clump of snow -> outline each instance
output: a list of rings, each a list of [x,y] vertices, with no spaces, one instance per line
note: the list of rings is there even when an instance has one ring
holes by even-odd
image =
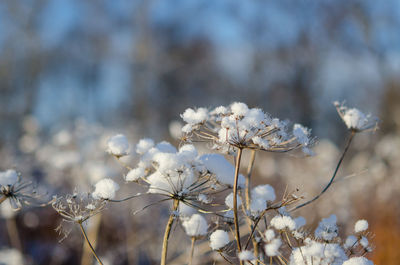
[[[0,173],[0,186],[5,186],[9,185],[11,186],[17,183],[18,179],[18,175],[16,171],[11,169],[1,172]]]
[[[358,243],[357,244],[358,240],[357,237],[353,236],[355,235],[351,235],[347,237],[345,243],[344,242],[344,247],[347,249],[351,248],[357,245]]]
[[[342,265],[374,265],[373,262],[364,257],[353,257],[344,262],[343,263]]]
[[[319,224],[316,230],[315,231],[315,237],[321,239],[329,241],[338,236],[338,229],[336,223],[337,219],[335,215],[332,215],[328,218],[324,218]]]
[[[129,171],[127,175],[125,176],[125,180],[128,181],[137,181],[141,178],[145,176],[145,170],[143,168],[137,167],[139,168],[135,168]]]
[[[347,256],[342,248],[337,244],[326,243],[322,243],[309,239],[305,240],[306,245],[293,249],[290,259],[290,265],[307,265],[312,264],[329,265],[341,265],[346,259],[347,261]]]
[[[289,216],[285,216],[277,215],[271,219],[270,224],[274,227],[279,230],[283,230],[286,228],[289,230],[295,230],[296,228],[296,224],[294,220]]]
[[[93,199],[105,199],[103,200],[113,199],[115,196],[116,191],[119,189],[119,185],[111,179],[110,178],[106,178],[99,181],[95,184],[95,189],[92,194]]]
[[[219,250],[226,246],[229,242],[230,242],[228,233],[226,231],[222,230],[215,230],[210,236],[210,247],[214,250]]]
[[[359,242],[361,246],[364,246],[362,247],[367,248],[369,246],[369,242],[367,238],[364,236],[362,236]]]
[[[254,259],[255,259],[255,257],[252,251],[248,250],[244,250],[238,253],[238,255],[239,259],[243,261],[250,261]]]
[[[268,241],[271,241],[274,237],[275,239],[275,234],[274,230],[270,229],[267,229],[264,234],[265,235],[265,239]]]
[[[239,117],[244,116],[246,115],[249,110],[248,106],[244,103],[238,102],[234,102],[231,106],[231,110],[234,115]]]
[[[264,249],[267,256],[278,256],[279,254],[279,249],[282,244],[282,243],[281,239],[277,238],[275,238],[273,239],[265,245]]]
[[[136,153],[142,155],[148,151],[153,147],[154,147],[154,141],[152,139],[146,138],[145,139],[141,139],[136,146]]]
[[[368,222],[365,220],[358,220],[355,225],[354,229],[355,233],[363,232],[364,231],[368,229]]]
[[[359,110],[355,108],[353,108],[345,111],[343,118],[344,121],[346,125],[349,129],[356,129],[360,130],[361,129],[368,123],[368,118],[367,120],[366,115]]]
[[[228,185],[233,186],[234,182],[234,178],[235,170],[234,166],[225,159],[225,157],[219,154],[205,154],[200,157],[200,159],[208,170],[215,175],[218,182]],[[244,187],[245,181],[244,175],[240,174],[238,180],[238,187]]]
[[[264,185],[259,185],[253,188],[251,192],[251,202],[250,209],[253,215],[256,215],[263,211],[267,206],[267,201],[274,201],[276,198],[275,192],[272,186],[266,184]]]
[[[187,235],[191,237],[195,237],[202,236],[206,234],[207,234],[207,229],[208,227],[207,222],[205,218],[199,214],[193,214],[190,218],[190,219],[183,221],[182,224],[184,228]]]
[[[193,108],[189,108],[185,110],[185,111],[181,116],[183,120],[187,123],[186,125],[182,127],[182,131],[185,133],[189,133],[193,130],[194,126],[195,126],[207,120],[208,116],[209,116],[208,111],[206,108],[198,108],[197,110],[191,109]]]
[[[108,140],[107,145],[108,147],[107,152],[113,155],[120,157],[120,156],[124,156],[129,154],[129,143],[126,137],[127,136],[121,135],[123,134],[119,134],[112,137]]]
[[[233,198],[233,193],[230,193],[230,194],[226,196],[225,200],[225,204],[231,209],[233,209],[233,202],[234,196]],[[242,203],[241,199],[237,193],[237,207],[240,207]]]

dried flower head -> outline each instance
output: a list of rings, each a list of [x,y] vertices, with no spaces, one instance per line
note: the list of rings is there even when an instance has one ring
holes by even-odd
[[[344,105],[344,103],[340,103],[336,101],[334,103],[338,113],[346,125],[348,129],[355,132],[359,132],[372,129],[376,129],[377,127],[378,121],[379,121],[377,117],[373,117],[373,116],[369,114],[367,115],[355,108],[349,108]]]
[[[18,210],[22,208],[23,205],[27,205],[44,206],[48,204],[43,201],[43,195],[38,194],[36,190],[33,182],[29,181],[23,181],[20,173],[19,173],[14,170],[8,170],[0,173],[0,200],[2,201],[6,199],[9,199],[11,205],[14,210]]]
[[[180,116],[187,124],[181,129],[184,134],[184,139],[189,139],[195,141],[207,141],[212,143],[214,149],[219,149],[228,152],[233,152],[232,148],[242,148],[257,149],[266,151],[285,152],[301,147],[308,153],[308,148],[312,142],[310,138],[310,130],[298,124],[293,127],[293,131],[288,130],[287,122],[282,121],[276,118],[272,118],[260,109],[256,108],[250,108],[244,103],[236,102],[227,107],[221,106],[209,111],[203,107],[196,110],[189,108]]]

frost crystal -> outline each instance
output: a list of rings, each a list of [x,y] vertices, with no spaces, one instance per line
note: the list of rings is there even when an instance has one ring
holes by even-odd
[[[225,231],[221,230],[217,230],[211,234],[210,237],[210,247],[214,250],[219,250],[225,246],[230,242],[228,233]]]
[[[18,175],[16,171],[10,169],[3,172],[0,172],[0,186],[5,186],[9,185],[12,186],[17,183],[18,179]]]
[[[115,196],[116,191],[119,189],[119,185],[109,178],[108,178],[98,181],[95,185],[95,189],[93,193],[92,192],[92,197],[95,199],[105,199],[103,200],[113,199]]]
[[[193,214],[190,219],[183,221],[182,225],[183,225],[184,228],[187,235],[191,237],[203,236],[203,235],[207,234],[207,229],[208,227],[206,219],[202,216],[198,214]]]
[[[127,138],[123,135],[121,133],[110,138],[107,143],[108,147],[107,152],[108,152],[113,155],[120,157],[120,156],[124,156],[129,154],[129,144]]]
[[[368,222],[365,220],[358,220],[355,225],[354,229],[355,233],[362,232],[368,229]]]

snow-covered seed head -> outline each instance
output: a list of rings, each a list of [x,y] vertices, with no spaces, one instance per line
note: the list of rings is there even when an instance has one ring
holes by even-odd
[[[324,218],[319,224],[316,230],[315,231],[315,237],[321,239],[328,241],[329,241],[337,237],[338,233],[338,229],[336,223],[337,219],[335,215],[332,215],[328,218]]]
[[[377,127],[378,119],[375,117],[370,116],[372,115],[367,115],[362,112],[358,109],[354,108],[349,108],[340,103],[336,101],[334,104],[335,105],[338,112],[343,121],[346,125],[349,130],[356,132],[358,132],[370,129],[375,128]]]
[[[287,123],[283,122],[278,119],[273,119],[259,108],[249,108],[245,103],[235,102],[228,107],[220,106],[209,112],[204,109],[187,109],[181,116],[187,124],[181,130],[186,134],[183,139],[194,140],[209,141],[213,144],[213,148],[229,153],[234,153],[236,148],[245,148],[279,152],[286,151],[301,147],[306,148],[310,145],[310,130],[296,123],[293,133],[287,130]]]
[[[127,136],[122,135],[121,133],[110,138],[107,143],[107,152],[115,156],[119,157],[124,156],[129,154],[129,143],[126,137]]]
[[[250,261],[255,259],[255,257],[252,251],[248,250],[244,250],[238,253],[238,255],[239,259],[243,261]]]
[[[95,184],[95,189],[92,194],[93,199],[101,199],[106,200],[113,199],[115,196],[116,191],[119,189],[119,185],[109,178],[106,178],[99,181]]]
[[[271,220],[270,224],[278,230],[282,230],[286,229],[291,230],[295,230],[296,228],[296,224],[294,220],[289,216],[282,216],[278,215],[274,217]]]
[[[354,230],[355,233],[363,232],[367,230],[368,228],[368,222],[365,220],[358,220],[355,225]]]
[[[182,222],[182,224],[184,228],[187,235],[191,237],[197,237],[206,235],[208,227],[207,222],[205,218],[199,214],[193,214],[190,218]]]
[[[215,230],[210,236],[210,247],[214,250],[219,250],[226,246],[229,242],[230,242],[228,233],[226,231],[222,230]]]

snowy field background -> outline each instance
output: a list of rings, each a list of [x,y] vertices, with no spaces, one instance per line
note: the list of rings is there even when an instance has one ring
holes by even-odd
[[[0,172],[14,167],[27,179],[35,181],[41,192],[50,196],[72,193],[75,187],[88,192],[101,178],[110,177],[120,185],[120,194],[131,194],[142,191],[137,186],[125,184],[123,177],[126,173],[111,155],[106,153],[107,139],[119,133],[126,134],[134,154],[134,146],[141,138],[151,138],[158,142],[166,140],[178,147],[181,127],[185,124],[180,115],[189,107],[207,107],[211,109],[237,101],[245,102],[251,107],[258,107],[274,116],[300,123],[312,129],[312,136],[317,138],[313,158],[298,154],[259,153],[254,170],[254,185],[271,184],[279,198],[287,190],[299,189],[298,194],[311,198],[328,182],[345,144],[346,127],[337,114],[333,101],[338,100],[380,117],[379,131],[358,133],[338,175],[339,179],[321,199],[299,211],[310,227],[316,227],[321,219],[335,213],[342,238],[351,233],[357,220],[368,219],[373,251],[366,256],[377,264],[399,264],[400,204],[398,199],[400,190],[399,163],[400,157],[400,5],[398,1],[294,1],[154,1],[3,0],[0,6]],[[61,222],[60,216],[50,207],[25,207],[19,212],[10,212],[3,203],[0,212],[0,264],[90,264],[91,256],[82,255],[84,243],[78,228],[74,227],[68,237],[59,243],[62,238],[55,230]],[[169,214],[167,204],[159,204],[134,216],[133,212],[151,203],[150,198],[142,197],[114,207],[110,205],[88,224],[96,239],[98,252],[111,264],[158,264],[164,226]],[[184,264],[190,243],[181,225],[174,228],[168,252],[172,264]],[[210,250],[207,241],[203,240],[197,254]],[[207,264],[211,255],[205,255],[194,264]],[[123,161],[134,166],[138,157],[130,156]],[[247,165],[250,153],[244,153],[243,163]],[[206,145],[198,145],[199,152],[206,152]]]

